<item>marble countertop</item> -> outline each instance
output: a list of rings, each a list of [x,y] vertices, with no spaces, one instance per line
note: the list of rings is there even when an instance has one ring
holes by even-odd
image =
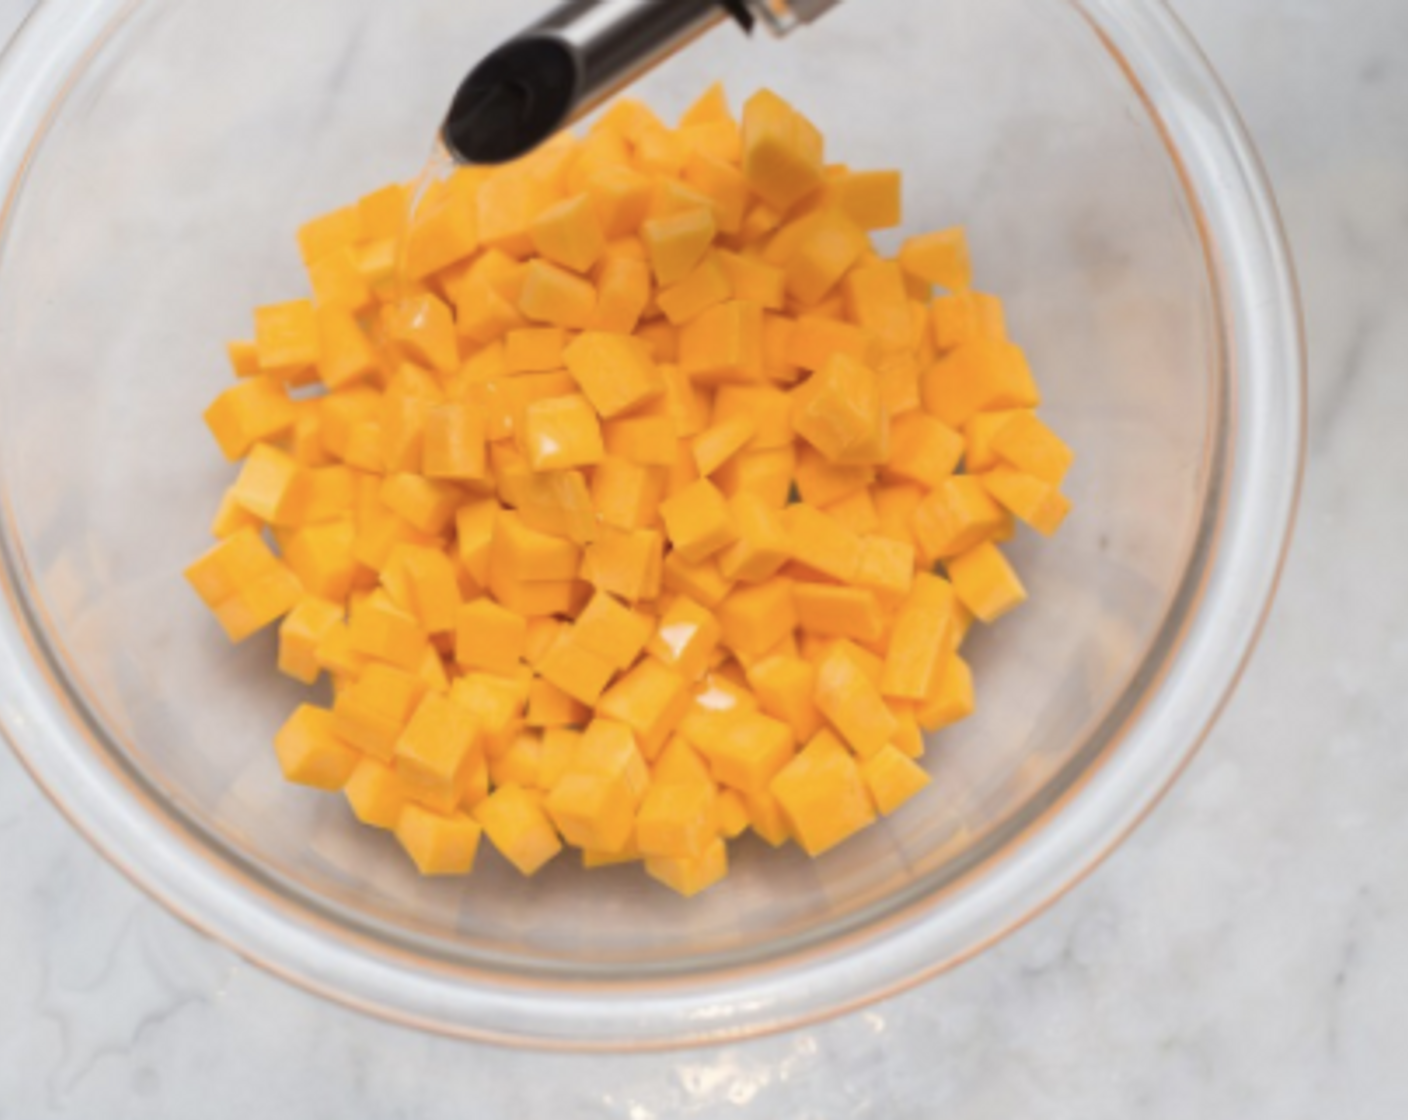
[[[1398,737],[1408,725],[1408,586],[1396,566],[1408,534],[1405,506],[1408,318],[1397,306],[1408,280],[1408,9],[1400,0],[1175,0],[1244,108],[1278,186],[1303,273],[1313,350],[1311,463],[1302,527],[1275,616],[1239,695],[1184,780],[1130,843],[1050,913],[969,965],[910,994],[826,1025],[757,1043],[669,1055],[601,1060],[488,1050],[398,1030],[306,997],[195,934],[136,891],[73,833],[4,750],[0,766],[0,1118],[286,1117],[545,1118],[783,1117],[813,1120],[928,1117],[1232,1117],[1254,1120],[1316,1115],[1392,1120],[1408,1115],[1408,1075],[1401,1049],[1408,1018],[1408,757]],[[0,0],[1,39],[31,0]]]

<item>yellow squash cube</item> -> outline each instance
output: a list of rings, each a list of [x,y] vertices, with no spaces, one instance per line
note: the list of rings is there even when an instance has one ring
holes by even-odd
[[[861,667],[857,655],[861,653],[844,640],[837,643],[818,665],[816,695],[817,708],[859,756],[867,758],[875,754],[892,739],[897,727],[896,719],[885,703],[878,686]]]
[[[478,823],[464,814],[442,815],[416,804],[407,804],[395,825],[395,836],[423,876],[467,875],[472,872],[482,832]]]
[[[887,817],[929,785],[931,780],[926,772],[894,746],[887,746],[861,766],[861,773],[876,809]]]
[[[531,877],[561,851],[562,844],[537,795],[515,785],[503,785],[475,806],[473,814],[495,848],[525,876]]]
[[[358,764],[361,755],[337,735],[333,713],[308,705],[301,705],[274,737],[275,750],[285,778],[293,783],[331,792],[342,790]]]
[[[789,832],[810,856],[819,856],[873,823],[875,813],[860,770],[849,751],[828,732],[822,732],[773,779],[770,789],[786,819]]]
[[[997,547],[992,542],[985,542],[972,549],[947,561],[946,566],[957,598],[983,622],[992,623],[1026,601],[1026,592],[1015,572]]]
[[[658,784],[651,786],[639,808],[635,828],[636,846],[645,857],[669,857],[692,859],[700,857],[717,836],[714,809],[716,793],[711,783],[698,782],[687,784]]]

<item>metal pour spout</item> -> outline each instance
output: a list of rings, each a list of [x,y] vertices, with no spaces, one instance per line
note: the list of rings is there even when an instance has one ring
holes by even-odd
[[[441,130],[443,144],[456,161],[472,164],[498,164],[520,158],[711,29],[732,19],[749,34],[759,22],[779,36],[817,18],[841,0],[570,0],[483,60],[460,87]]]

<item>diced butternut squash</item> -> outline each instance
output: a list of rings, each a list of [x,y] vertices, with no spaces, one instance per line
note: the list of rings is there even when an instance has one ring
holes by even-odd
[[[989,539],[1003,524],[1002,511],[979,480],[971,476],[963,475],[949,478],[918,505],[911,516],[910,524],[915,540],[925,555],[933,560],[946,559],[964,552]]]
[[[861,772],[875,808],[881,815],[888,816],[896,811],[930,784],[929,775],[913,761],[894,746],[887,746],[861,766]]]
[[[954,349],[922,376],[921,387],[925,409],[952,428],[960,428],[979,412],[1037,408],[1041,399],[1024,353],[1012,343],[975,339]]]
[[[632,339],[602,332],[587,332],[578,337],[563,353],[567,368],[600,416],[608,420],[665,393],[665,384],[658,369],[643,348]]]
[[[387,665],[369,664],[350,686],[339,693],[334,704],[335,730],[343,740],[381,761],[389,763],[394,757],[396,743],[424,694],[426,686],[417,675]]]
[[[809,855],[817,857],[874,822],[875,814],[861,771],[849,751],[828,732],[822,731],[773,779],[770,791],[784,815],[789,832]]]
[[[966,232],[960,227],[921,235],[908,239],[900,249],[899,264],[911,275],[927,283],[945,288],[952,292],[964,292],[971,288],[973,280],[973,268]]]
[[[727,847],[721,839],[715,838],[699,857],[687,858],[652,856],[645,859],[646,873],[685,898],[691,898],[720,881],[727,875],[728,867]]]
[[[717,233],[717,225],[712,207],[705,206],[655,218],[644,223],[641,232],[657,284],[667,289],[684,281],[704,258]]]
[[[1046,536],[1052,536],[1058,531],[1071,509],[1071,503],[1052,483],[1036,476],[1006,467],[998,467],[980,476],[984,487],[999,504],[1025,523]]]
[[[893,737],[898,725],[875,684],[860,667],[846,648],[847,642],[838,642],[817,667],[816,703],[822,714],[852,748],[864,758],[875,754]]]
[[[887,463],[891,452],[890,420],[881,395],[878,375],[871,369],[844,355],[835,355],[826,366],[793,393],[793,425],[799,435],[824,455],[829,462],[842,466],[872,466]]]
[[[946,566],[959,600],[983,622],[992,623],[1026,601],[1026,592],[1011,565],[991,541],[980,544],[969,550],[946,561]]]
[[[395,826],[396,838],[423,876],[455,876],[469,874],[473,869],[482,833],[481,827],[471,818],[462,814],[442,815],[416,804],[407,804],[402,811]]]
[[[997,458],[1015,469],[1059,487],[1074,463],[1075,456],[1069,446],[1034,414],[1029,412],[1016,412],[993,433],[991,447]],[[970,465],[971,470],[986,469],[981,466],[975,468]]]
[[[337,735],[332,712],[309,705],[301,705],[275,736],[275,750],[285,778],[292,783],[332,792],[343,789],[358,764],[359,754]]]
[[[743,115],[743,172],[750,188],[772,207],[784,212],[824,183],[824,141],[817,128],[781,98],[767,91],[760,91],[747,101]]]
[[[517,308],[529,321],[584,331],[591,323],[596,311],[597,293],[591,282],[546,261],[536,260],[529,264]]]
[[[713,654],[722,636],[720,624],[711,611],[685,595],[679,595],[660,619],[658,626],[647,647],[648,651],[663,664],[673,669],[691,682],[701,679],[707,670]]]
[[[616,100],[582,139],[565,133],[510,166],[459,168],[419,191],[396,183],[304,225],[297,235],[311,296],[259,307],[252,338],[225,346],[232,381],[204,414],[221,452],[238,467],[211,525],[218,544],[185,572],[189,583],[235,642],[279,620],[278,668],[305,685],[331,675],[332,709],[300,706],[274,739],[288,781],[344,794],[357,821],[393,833],[424,875],[470,873],[482,835],[526,877],[572,845],[586,868],[631,864],[685,897],[710,887],[728,872],[728,843],[746,832],[819,855],[911,800],[927,785],[924,738],[974,714],[973,672],[959,652],[973,623],[995,621],[1027,596],[1000,549],[1022,522],[1050,535],[1071,511],[1061,490],[1075,453],[1037,414],[1041,395],[997,297],[975,290],[966,237],[958,228],[909,237],[893,260],[869,236],[903,222],[902,175],[826,163],[821,133],[781,97],[763,90],[735,118],[721,86],[710,88],[672,128],[640,101]]]
[[[577,273],[587,273],[605,252],[607,237],[590,194],[583,193],[556,204],[538,214],[531,224],[530,231],[535,249],[545,259]]]

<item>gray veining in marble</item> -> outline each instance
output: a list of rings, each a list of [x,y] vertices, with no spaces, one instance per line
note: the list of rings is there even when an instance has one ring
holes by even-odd
[[[1303,526],[1278,610],[1240,694],[1186,779],[1129,844],[1049,915],[965,968],[904,997],[825,1026],[758,1043],[683,1054],[603,1060],[497,1052],[416,1035],[333,1008],[287,987],[191,932],[136,892],[75,836],[4,751],[0,761],[0,1118],[209,1118],[552,1118],[783,1117],[810,1120],[1051,1117],[1399,1120],[1408,1114],[1408,1070],[1401,1057],[1408,1016],[1408,689],[1408,585],[1399,568],[1408,536],[1405,506],[1408,324],[1401,302],[1408,282],[1408,7],[1399,0],[1176,0],[1241,103],[1277,181],[1304,275],[1314,353],[1312,458]],[[8,30],[27,0],[0,0],[0,30]]]

